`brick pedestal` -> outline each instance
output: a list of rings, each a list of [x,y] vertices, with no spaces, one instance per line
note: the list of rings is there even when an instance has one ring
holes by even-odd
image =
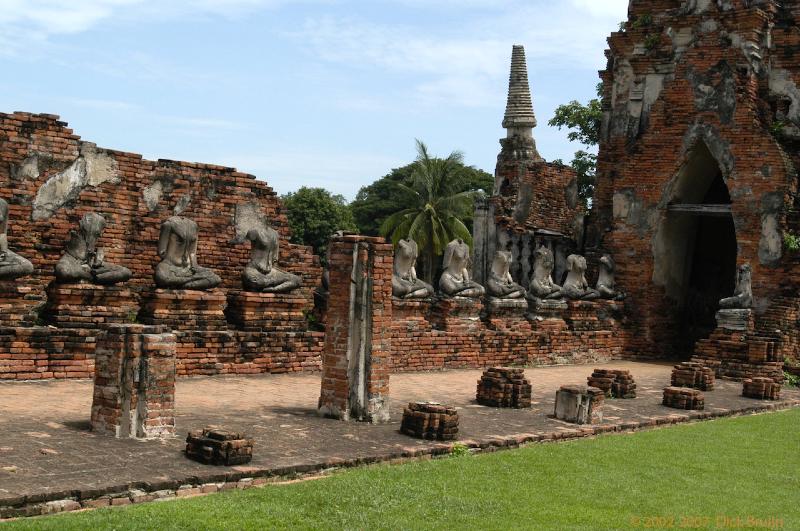
[[[30,287],[25,285],[21,285],[24,279],[18,281],[0,281],[0,326],[7,326],[11,327],[24,326],[32,326],[35,321],[34,309],[40,302],[35,296],[34,290]]]
[[[781,384],[774,382],[771,378],[758,377],[744,380],[743,385],[743,391],[742,396],[755,399],[764,400],[780,400]]]
[[[480,328],[480,317],[483,307],[482,301],[478,299],[458,297],[448,298],[443,297],[435,300],[431,309],[431,322],[434,327],[441,330],[459,330],[466,333],[472,330]]]
[[[783,358],[776,346],[775,341],[769,338],[760,336],[753,332],[747,332],[719,326],[708,339],[698,341],[695,347],[695,355],[690,360],[713,369],[717,377],[739,380],[756,377],[767,377],[783,382]]]
[[[238,330],[249,331],[290,332],[305,331],[307,328],[305,312],[309,311],[314,303],[300,291],[282,294],[276,293],[258,293],[239,291],[228,293],[226,313],[229,323]]]
[[[532,387],[529,381],[525,379],[524,368],[491,368],[484,372],[481,378],[478,382],[476,400],[480,404],[492,407],[514,408],[519,409],[531,407]]]
[[[393,322],[398,322],[405,321],[409,322],[416,321],[425,321],[429,315],[431,310],[432,299],[420,299],[416,300],[392,298],[392,316]]]
[[[704,410],[704,396],[703,392],[697,389],[673,387],[664,388],[662,404],[670,408],[686,410]]]
[[[391,367],[392,275],[393,248],[381,238],[371,238],[360,236],[337,236],[331,240],[329,248],[329,292],[319,411],[321,415],[342,420],[358,420],[376,423],[388,421],[389,372]]]
[[[596,369],[587,380],[588,385],[603,390],[607,398],[630,399],[636,398],[636,384],[629,370],[600,369]]]
[[[431,440],[448,441],[456,439],[459,429],[459,416],[455,408],[433,403],[411,403],[404,410],[400,431],[405,434],[417,438]]]
[[[715,379],[715,375],[713,369],[696,362],[685,362],[675,366],[672,372],[671,379],[671,385],[675,387],[692,388],[704,391],[710,391],[714,389]]]
[[[154,438],[170,436],[175,433],[174,403],[176,370],[175,365],[175,336],[170,333],[161,333],[161,328],[136,325],[112,325],[97,347],[94,393],[91,415],[92,431],[113,435],[118,438]]]
[[[48,323],[60,328],[103,328],[115,324],[130,324],[136,321],[139,307],[136,297],[130,290],[123,286],[101,286],[88,283],[66,284],[51,283],[47,288],[47,301],[44,312],[45,319]]]
[[[205,330],[227,330],[225,311],[227,300],[226,295],[220,290],[205,291],[157,289],[143,297],[140,319],[143,324],[166,327],[171,330],[182,331]]]
[[[603,407],[605,396],[603,390],[594,387],[580,386],[562,386],[556,394],[555,410],[554,415],[557,419],[576,424],[590,424],[602,422],[603,416]]]
[[[490,329],[497,330],[510,330],[515,331],[530,330],[530,323],[526,317],[528,310],[528,303],[526,299],[499,299],[490,297],[484,300],[484,319]]]
[[[191,432],[187,435],[185,453],[188,458],[205,464],[221,466],[232,466],[246,464],[252,460],[254,441],[246,437],[245,434],[210,427],[205,429]]]

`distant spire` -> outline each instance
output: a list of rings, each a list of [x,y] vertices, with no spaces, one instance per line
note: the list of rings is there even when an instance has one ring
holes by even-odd
[[[532,129],[538,125],[534,114],[528,78],[525,51],[522,45],[513,45],[507,106],[502,126],[508,130],[508,137],[519,136],[532,138]]]

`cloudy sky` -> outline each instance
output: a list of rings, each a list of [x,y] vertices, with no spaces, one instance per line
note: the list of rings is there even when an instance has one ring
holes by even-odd
[[[0,0],[0,112],[25,111],[58,114],[82,137],[101,146],[140,153],[146,157],[196,161],[234,166],[264,179],[281,194],[306,186],[322,186],[352,199],[361,186],[414,159],[414,138],[423,139],[438,156],[462,149],[469,163],[492,173],[501,135],[511,46],[518,43],[526,47],[535,108],[540,123],[535,135],[544,158],[570,160],[576,146],[568,144],[565,133],[546,126],[557,104],[591,98],[604,62],[605,38],[626,17],[626,0]]]

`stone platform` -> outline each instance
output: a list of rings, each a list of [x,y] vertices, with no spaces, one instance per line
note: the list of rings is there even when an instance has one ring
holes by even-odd
[[[176,393],[176,437],[167,440],[146,442],[95,435],[90,430],[88,414],[92,399],[91,381],[5,382],[0,385],[0,434],[0,517],[41,513],[48,502],[71,508],[117,505],[215,491],[221,488],[262,484],[270,477],[310,474],[331,468],[449,452],[453,445],[412,439],[398,432],[403,409],[411,401],[446,401],[456,407],[460,418],[459,443],[472,448],[506,448],[528,443],[566,439],[746,413],[800,406],[800,391],[785,389],[779,402],[762,401],[741,397],[741,383],[720,381],[716,390],[706,393],[706,411],[698,412],[680,411],[661,406],[662,390],[670,382],[671,365],[614,361],[607,368],[630,370],[638,385],[636,400],[608,400],[602,424],[578,427],[547,417],[553,412],[555,391],[563,385],[582,385],[593,366],[578,366],[526,369],[525,376],[534,383],[532,409],[496,409],[475,404],[475,383],[482,373],[475,370],[391,375],[390,422],[381,426],[321,419],[316,412],[321,376],[312,374],[178,379]],[[210,425],[224,426],[228,430],[245,433],[254,440],[253,461],[245,466],[211,469],[184,457],[186,433]]]
[[[137,299],[129,289],[123,286],[101,286],[88,283],[64,284],[51,283],[47,288],[47,302],[44,309],[44,315],[47,323],[60,328],[89,328],[94,329],[103,328],[115,324],[135,323],[139,308]]]

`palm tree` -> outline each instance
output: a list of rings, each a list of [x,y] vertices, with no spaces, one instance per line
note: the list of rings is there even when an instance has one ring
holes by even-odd
[[[396,183],[405,193],[408,198],[405,208],[388,217],[381,226],[380,231],[383,236],[390,238],[394,246],[403,238],[412,239],[418,243],[424,267],[424,279],[431,284],[436,270],[435,261],[436,257],[441,256],[450,240],[460,238],[472,246],[472,236],[462,220],[471,216],[477,190],[464,191],[464,173],[463,154],[457,150],[444,159],[429,156],[427,145],[416,139],[416,144],[418,155],[414,171],[408,184]]]

